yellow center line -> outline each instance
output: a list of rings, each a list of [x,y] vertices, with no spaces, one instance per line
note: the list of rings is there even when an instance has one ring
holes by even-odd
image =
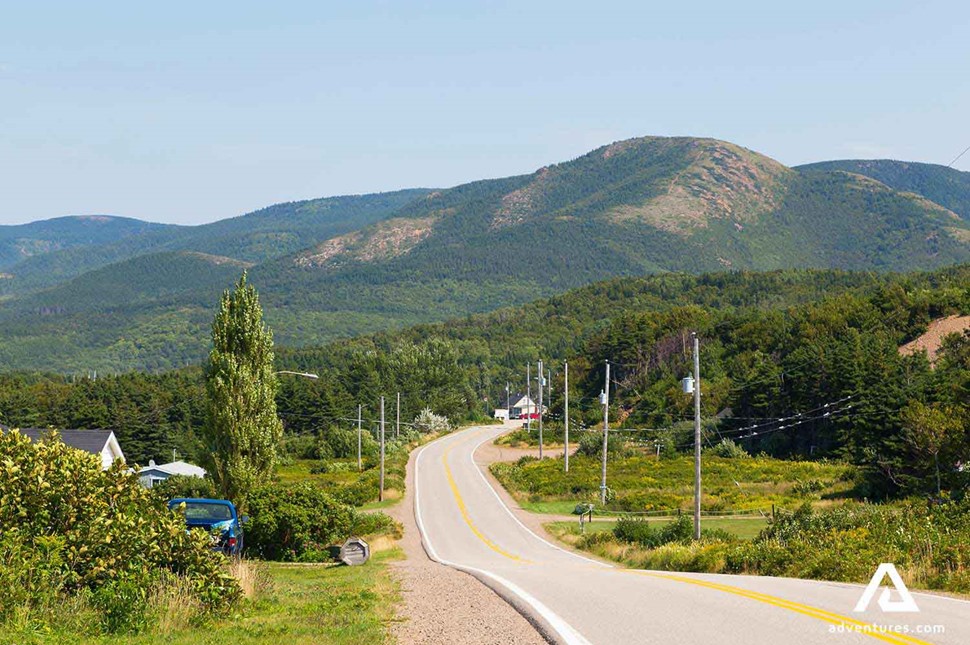
[[[442,456],[442,461],[448,482],[456,501],[461,514],[465,522],[471,530],[484,544],[497,553],[516,562],[525,563],[530,562],[521,558],[504,550],[492,541],[481,532],[472,521],[468,512],[464,501],[459,491],[448,463],[448,456],[453,446],[446,448]]]
[[[785,609],[827,622],[834,625],[847,625],[851,631],[866,635],[879,640],[897,645],[932,645],[928,642],[903,634],[893,634],[851,629],[854,627],[867,627],[871,624],[818,608],[762,593],[741,588],[708,581],[675,575],[642,571],[626,571],[646,576],[664,579],[705,587],[748,598],[760,602]]]

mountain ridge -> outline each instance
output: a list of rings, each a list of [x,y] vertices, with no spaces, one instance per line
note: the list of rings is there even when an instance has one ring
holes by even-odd
[[[806,268],[889,271],[928,269],[970,261],[970,225],[955,211],[917,192],[894,188],[879,179],[841,168],[792,168],[733,143],[690,137],[646,137],[609,143],[569,161],[548,165],[528,174],[468,183],[450,188],[320,200],[331,219],[306,238],[286,239],[288,217],[321,217],[312,207],[302,215],[286,204],[263,209],[259,227],[237,217],[225,231],[193,244],[164,243],[121,263],[97,266],[98,273],[81,272],[49,290],[15,294],[0,302],[0,363],[18,366],[37,359],[47,366],[98,363],[103,370],[159,364],[148,348],[184,363],[199,360],[204,353],[207,321],[220,283],[227,286],[230,264],[219,267],[172,253],[179,251],[205,253],[251,264],[250,279],[257,285],[279,342],[286,345],[318,344],[336,338],[463,316],[521,304],[602,280],[655,273]],[[123,358],[110,350],[120,339],[142,334],[152,339]],[[138,292],[113,286],[92,299],[95,284],[119,285],[126,272],[145,277]],[[71,329],[73,350],[60,343],[64,329]],[[348,218],[333,222],[338,202]],[[951,200],[960,197],[954,187],[947,193]]]

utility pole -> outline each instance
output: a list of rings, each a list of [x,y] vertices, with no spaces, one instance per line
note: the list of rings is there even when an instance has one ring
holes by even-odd
[[[396,422],[395,437],[399,439],[400,429],[400,403],[401,395],[399,391],[397,394],[396,417]]]
[[[552,402],[552,378],[551,367],[547,371],[547,385],[548,389],[547,394],[547,406],[551,408]]]
[[[609,400],[610,378],[610,365],[608,359],[606,362],[605,385],[601,399],[604,410],[604,423],[601,472],[601,504],[606,505],[607,487],[607,464],[608,442],[608,418]]]
[[[379,487],[379,501],[383,501],[384,497],[385,467],[385,399],[382,395],[380,399],[380,464]]]
[[[362,406],[358,405],[357,434],[357,458],[358,472],[362,471]]]
[[[507,397],[507,405],[506,409],[509,417],[505,420],[507,421],[511,419],[510,395],[510,384],[507,380],[506,388],[505,389]]]
[[[699,340],[695,332],[692,332],[693,348],[694,406],[695,410],[694,427],[695,448],[694,481],[695,486],[694,501],[694,539],[699,540],[701,536],[701,397],[701,387],[699,363]]]
[[[543,459],[543,400],[544,382],[543,364],[540,359],[537,364],[538,370],[537,382],[539,390],[538,410],[539,418],[539,460]]]
[[[565,398],[564,409],[564,471],[569,472],[569,398],[568,375],[568,362],[564,362],[564,394]]]
[[[527,365],[527,411],[528,409],[527,418],[527,431],[531,433],[531,426],[533,406],[531,396],[531,361]]]

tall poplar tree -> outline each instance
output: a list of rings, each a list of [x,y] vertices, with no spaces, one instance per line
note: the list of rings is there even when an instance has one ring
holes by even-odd
[[[247,495],[253,488],[271,477],[282,438],[282,425],[277,413],[275,396],[279,387],[273,364],[273,344],[271,331],[265,325],[257,293],[244,272],[233,291],[225,290],[212,327],[212,346],[205,369],[207,397],[206,420],[202,434],[204,450],[203,460],[219,491],[238,505],[245,507]]]

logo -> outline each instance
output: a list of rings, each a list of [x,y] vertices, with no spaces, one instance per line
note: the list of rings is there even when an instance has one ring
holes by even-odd
[[[898,593],[900,600],[890,600],[891,588],[884,588],[877,601],[883,612],[891,613],[896,612],[919,612],[919,608],[895,567],[893,563],[881,563],[863,593],[854,609],[854,612],[862,612],[867,609],[885,577],[888,576],[892,585]]]

